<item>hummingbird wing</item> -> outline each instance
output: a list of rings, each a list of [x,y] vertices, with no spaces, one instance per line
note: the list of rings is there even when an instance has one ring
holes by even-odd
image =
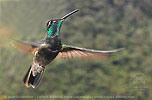
[[[12,46],[19,49],[21,51],[22,51],[27,54],[34,54],[36,49],[40,44],[41,43],[38,43],[34,42],[36,43],[32,42],[25,42],[17,40],[12,39],[11,42]]]
[[[57,58],[106,58],[110,56],[114,55],[114,53],[118,52],[124,49],[125,48],[121,48],[113,50],[105,51],[97,50],[89,49],[81,48],[73,46],[67,45],[62,45],[62,49],[61,50],[57,56]]]

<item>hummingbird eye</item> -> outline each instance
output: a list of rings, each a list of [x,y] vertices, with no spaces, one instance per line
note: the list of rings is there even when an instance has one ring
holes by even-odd
[[[48,30],[51,26],[53,22],[52,20],[47,23],[47,25]]]
[[[51,26],[53,22],[51,21],[49,21],[48,25]]]

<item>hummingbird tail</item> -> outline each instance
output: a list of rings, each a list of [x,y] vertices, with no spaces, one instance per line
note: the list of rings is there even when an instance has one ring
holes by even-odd
[[[39,73],[35,76],[33,76],[31,66],[30,67],[23,80],[24,83],[26,87],[28,87],[33,86],[31,87],[36,88],[38,85],[43,75],[44,70]]]

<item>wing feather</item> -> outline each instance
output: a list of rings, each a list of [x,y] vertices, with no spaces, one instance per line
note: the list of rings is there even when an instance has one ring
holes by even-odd
[[[24,42],[17,40],[12,39],[11,42],[12,46],[20,50],[21,51],[22,51],[27,54],[34,54],[36,50],[39,45],[39,44],[34,43],[30,42]]]
[[[93,58],[106,58],[110,56],[114,55],[114,53],[118,52],[124,49],[124,48],[117,49],[113,50],[105,51],[98,50],[88,49],[76,47],[67,45],[63,45],[61,50],[58,55],[57,58],[90,58],[88,59]]]

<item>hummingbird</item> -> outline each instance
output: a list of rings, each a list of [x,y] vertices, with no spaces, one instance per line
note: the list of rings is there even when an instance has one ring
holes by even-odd
[[[67,59],[74,58],[85,58],[83,59],[92,58],[106,58],[110,56],[115,55],[113,54],[120,51],[124,49],[122,48],[106,51],[97,50],[82,48],[70,45],[62,44],[61,39],[60,33],[60,29],[65,19],[79,11],[79,9],[77,9],[67,14],[61,18],[49,19],[51,20],[47,21],[46,28],[46,33],[45,38],[38,42],[29,42],[21,41],[13,39],[12,42],[14,46],[15,47],[27,54],[32,54],[33,56],[34,54],[32,63],[31,65],[24,77],[23,81],[26,87],[29,87],[36,88],[40,82],[40,80],[41,80],[46,66],[56,58],[69,58]]]

